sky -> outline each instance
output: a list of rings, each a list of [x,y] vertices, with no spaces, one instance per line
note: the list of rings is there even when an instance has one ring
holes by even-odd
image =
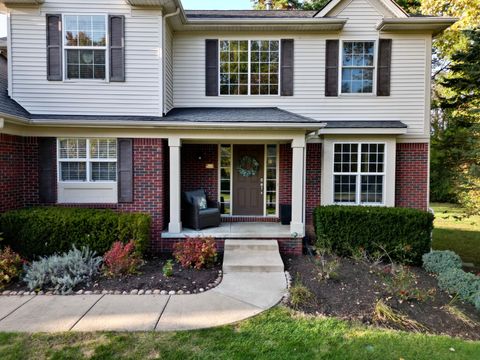
[[[210,10],[217,9],[219,10],[224,9],[230,10],[239,9],[252,9],[252,4],[250,0],[181,0],[184,8],[194,10],[206,9]],[[6,17],[0,14],[0,37],[4,37],[7,33],[6,28]]]

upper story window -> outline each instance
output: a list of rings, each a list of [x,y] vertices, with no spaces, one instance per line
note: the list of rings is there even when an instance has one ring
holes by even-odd
[[[116,181],[117,167],[117,143],[116,139],[96,139],[68,138],[68,139],[58,139],[58,157],[59,179],[62,182],[112,182]]]
[[[100,15],[64,15],[64,21],[65,25],[64,38],[66,79],[99,79],[104,80],[106,77],[106,40],[107,35],[106,16]]]
[[[220,43],[219,65],[220,77],[220,95],[279,95],[279,72],[280,44],[278,40],[222,40]]]
[[[334,162],[333,166],[334,186],[334,202],[348,204],[384,204],[385,154],[385,144],[381,143],[338,143],[334,145]]]
[[[373,93],[373,81],[375,65],[374,60],[375,41],[344,41],[342,47],[342,59],[341,63],[342,67],[341,73],[341,93]]]

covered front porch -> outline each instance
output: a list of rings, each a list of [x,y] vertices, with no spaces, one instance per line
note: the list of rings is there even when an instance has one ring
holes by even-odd
[[[290,120],[285,122],[273,121],[265,122],[269,114],[263,114],[258,122],[227,121],[221,124],[205,124],[203,121],[199,127],[208,126],[208,129],[189,130],[168,138],[169,162],[169,184],[168,188],[169,214],[168,228],[162,234],[162,239],[179,239],[199,235],[212,236],[218,239],[239,238],[291,238],[302,239],[305,235],[305,176],[306,136],[322,126],[298,115],[273,110],[274,116],[287,116]],[[220,226],[197,230],[187,228],[182,220],[182,193],[199,189],[205,190],[208,200],[218,202],[222,220]],[[286,225],[280,225],[280,207],[287,208],[290,222]],[[231,108],[229,116],[234,118],[242,115],[243,109],[231,114]],[[253,113],[249,110],[249,117]]]

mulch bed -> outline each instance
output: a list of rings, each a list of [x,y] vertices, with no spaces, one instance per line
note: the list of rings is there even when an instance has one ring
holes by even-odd
[[[413,300],[403,301],[388,292],[382,273],[381,266],[375,268],[363,262],[357,262],[351,259],[340,259],[340,265],[337,271],[337,275],[334,279],[318,280],[318,273],[315,265],[308,256],[284,258],[285,265],[292,277],[292,285],[299,281],[308,288],[314,295],[314,301],[310,301],[300,306],[299,310],[307,313],[320,315],[333,316],[347,320],[397,329],[403,329],[394,323],[380,323],[374,320],[374,311],[375,305],[379,299],[383,299],[384,303],[423,325],[427,328],[429,333],[450,335],[467,339],[480,340],[480,314],[472,305],[456,301],[454,305],[476,323],[476,325],[468,325],[456,317],[447,312],[444,307],[452,301],[452,297],[437,287],[437,280],[422,269],[414,267],[410,268],[417,277],[417,288],[427,291],[435,288],[433,295],[426,300],[422,301]]]
[[[75,292],[79,290],[90,291],[117,291],[130,293],[133,290],[154,290],[177,291],[181,290],[185,293],[196,293],[201,291],[200,289],[206,290],[215,286],[214,282],[222,274],[218,272],[222,269],[222,258],[218,259],[216,263],[212,268],[197,270],[192,268],[186,269],[181,267],[178,263],[174,262],[173,271],[173,276],[169,277],[165,277],[162,272],[162,269],[167,260],[172,258],[167,256],[144,260],[144,264],[139,268],[137,274],[129,275],[118,278],[111,278],[101,275],[96,277],[90,286],[81,286],[74,289]],[[23,282],[17,282],[5,289],[11,291],[28,291]]]

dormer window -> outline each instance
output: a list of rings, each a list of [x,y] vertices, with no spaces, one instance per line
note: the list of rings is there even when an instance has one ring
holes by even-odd
[[[220,95],[279,95],[279,78],[280,40],[221,40],[219,48],[219,91]]]
[[[65,61],[66,79],[95,79],[104,80],[106,77],[106,51],[107,21],[106,16],[100,15],[64,15],[64,21],[65,25],[64,36]]]
[[[355,94],[362,93],[373,94],[373,81],[375,65],[374,58],[375,41],[344,41],[342,47],[341,66],[342,64],[341,77],[341,92],[344,94],[354,93]]]

